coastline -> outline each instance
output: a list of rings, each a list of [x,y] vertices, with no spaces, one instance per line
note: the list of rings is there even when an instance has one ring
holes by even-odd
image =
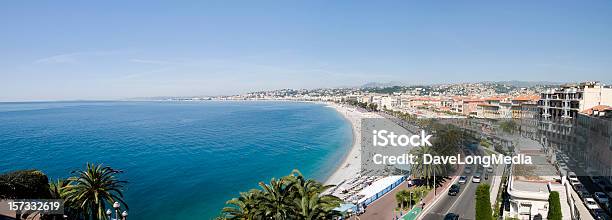
[[[325,181],[324,183],[328,185],[341,185],[343,181],[359,176],[361,168],[361,126],[361,120],[364,118],[374,118],[379,116],[373,113],[359,111],[354,107],[329,102],[324,104],[328,107],[332,108],[343,116],[351,125],[353,137],[351,146],[343,161]]]

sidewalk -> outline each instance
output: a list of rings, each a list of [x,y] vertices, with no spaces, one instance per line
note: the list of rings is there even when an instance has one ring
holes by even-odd
[[[405,189],[409,189],[407,182],[403,182],[402,184],[391,191],[387,193],[380,198],[375,201],[366,208],[366,212],[359,216],[360,219],[367,220],[379,220],[377,219],[389,220],[393,219],[397,217],[394,211],[397,206],[397,202],[395,196],[395,194],[401,190]]]
[[[405,215],[401,218],[404,220],[414,220],[418,217],[422,210],[420,207],[416,206]]]
[[[500,186],[502,182],[502,178],[505,166],[506,165],[497,165],[495,171],[491,174],[493,178],[491,183],[490,194],[490,201],[492,205],[496,205],[496,202]]]

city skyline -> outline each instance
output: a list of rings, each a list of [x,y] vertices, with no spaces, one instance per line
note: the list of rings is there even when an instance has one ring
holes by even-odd
[[[442,3],[395,2],[378,4],[358,2],[185,2],[180,4],[141,1],[128,3],[22,2],[0,2],[0,23],[4,28],[0,43],[0,101],[67,100],[89,100],[165,96],[230,95],[256,91],[290,88],[327,88],[361,85],[370,82],[399,82],[411,84],[424,84],[519,80],[524,81],[576,82],[597,80],[606,83],[612,82],[612,44],[608,39],[612,38],[612,14],[612,2],[598,1],[582,4],[575,2],[549,1]]]

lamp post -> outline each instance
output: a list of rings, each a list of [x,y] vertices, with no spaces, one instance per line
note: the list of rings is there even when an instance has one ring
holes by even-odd
[[[433,185],[434,193],[434,199],[436,196],[436,177],[435,170],[436,170],[434,167],[433,173],[434,181]]]
[[[119,214],[120,210],[120,203],[118,202],[114,202],[113,205],[113,207],[115,211],[115,218],[112,218],[112,213],[111,209],[107,209],[106,212],[106,214],[109,220],[127,220],[128,213],[125,211],[122,212],[121,215]]]
[[[414,192],[410,191],[410,209],[412,209],[412,201],[413,193]]]
[[[114,202],[113,207],[115,210],[115,219],[118,220],[119,220],[119,213],[120,203],[118,202]]]

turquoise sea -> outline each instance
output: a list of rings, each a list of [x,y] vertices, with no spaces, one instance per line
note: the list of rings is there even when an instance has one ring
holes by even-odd
[[[227,200],[248,189],[257,187],[257,182],[288,174],[295,168],[299,168],[306,176],[323,180],[340,164],[351,144],[352,136],[350,124],[338,112],[319,104],[283,102],[48,102],[26,103],[0,103],[0,173],[20,169],[40,169],[52,179],[69,177],[71,171],[83,168],[87,162],[103,163],[124,171],[120,178],[129,182],[124,190],[129,207],[130,219],[210,219],[216,216]]]

